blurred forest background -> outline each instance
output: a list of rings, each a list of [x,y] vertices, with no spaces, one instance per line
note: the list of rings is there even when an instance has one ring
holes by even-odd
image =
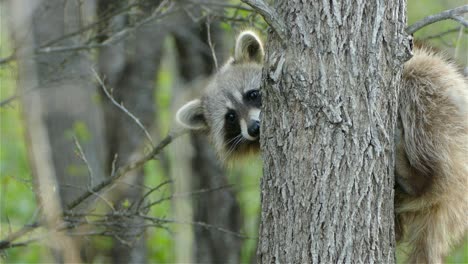
[[[232,50],[234,37],[242,28],[253,27],[266,35],[267,28],[261,17],[240,1],[197,0],[49,0],[45,1],[4,0],[0,4],[0,263],[46,262],[67,259],[61,252],[62,246],[75,248],[84,262],[171,263],[189,262],[252,263],[255,259],[257,229],[260,205],[259,181],[262,174],[260,157],[253,157],[222,168],[203,134],[183,135],[141,167],[119,177],[125,166],[143,158],[168,134],[176,135],[173,124],[174,110],[201,89],[205,79],[225,62]],[[461,66],[466,68],[468,47],[467,30],[455,21],[442,21],[417,31],[414,38],[427,41],[456,59]],[[465,0],[408,0],[407,12],[409,25],[429,15],[466,4]],[[65,210],[63,221],[51,222],[44,202],[55,198]],[[448,259],[446,263],[468,263],[468,242],[464,242]],[[50,184],[45,174],[56,178],[57,188]],[[112,178],[103,189],[96,189],[99,183]],[[59,236],[64,231],[72,238],[69,242]],[[49,229],[36,223],[43,218]],[[398,254],[404,254],[404,244]]]

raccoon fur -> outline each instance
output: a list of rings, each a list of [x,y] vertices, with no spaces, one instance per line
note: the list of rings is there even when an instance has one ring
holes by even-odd
[[[402,86],[399,98],[398,120],[395,136],[396,154],[395,171],[396,186],[395,205],[396,235],[399,242],[405,241],[410,244],[411,250],[408,255],[407,263],[440,263],[452,247],[465,236],[468,225],[468,94],[467,81],[454,65],[433,50],[417,47],[413,50],[414,56],[404,64]],[[237,155],[242,156],[249,152],[259,151],[259,127],[261,103],[260,89],[264,51],[259,35],[249,30],[241,33],[236,40],[234,55],[212,78],[201,97],[187,103],[178,110],[176,117],[179,124],[189,129],[206,131],[212,140],[221,159],[225,160]]]
[[[261,75],[264,52],[261,40],[253,31],[245,31],[240,34],[236,42],[234,55],[210,80],[201,98],[190,101],[179,109],[176,115],[177,122],[188,129],[201,130],[207,130],[220,158],[224,160],[237,156],[243,156],[248,153],[258,151],[260,147],[259,140],[261,97],[259,89],[261,84]]]

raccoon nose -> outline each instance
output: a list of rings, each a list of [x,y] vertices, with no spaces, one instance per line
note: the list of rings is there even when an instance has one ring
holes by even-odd
[[[248,128],[248,132],[250,136],[254,137],[258,137],[259,136],[260,128],[260,122],[256,120],[255,120],[251,122]]]

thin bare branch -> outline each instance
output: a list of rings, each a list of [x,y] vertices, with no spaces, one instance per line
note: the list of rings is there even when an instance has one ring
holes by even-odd
[[[111,102],[127,115],[132,119],[133,119],[136,124],[140,127],[151,144],[152,148],[154,145],[151,135],[137,117],[134,116],[129,110],[124,107],[122,103],[119,104],[113,97],[109,92],[105,85],[103,81],[95,70],[96,69],[92,68],[92,72],[93,72],[102,89],[106,95],[111,101]]]
[[[456,58],[457,58],[459,53],[462,40],[463,36],[463,29],[461,26],[458,33],[458,35],[455,47],[454,56]]]
[[[212,56],[216,71],[218,70],[218,63],[216,55],[213,44],[211,38],[210,18],[208,15],[206,23],[207,35],[208,44],[210,48],[212,55]]]
[[[0,102],[0,107],[1,107],[5,106],[9,104],[15,100],[19,98],[19,95],[15,94],[15,95],[8,97],[8,98],[1,101]]]
[[[94,177],[92,169],[85,155],[80,143],[79,142],[75,135],[73,137],[75,145],[77,149],[77,154],[87,167],[88,172],[89,176],[89,182],[88,184],[90,187],[94,185],[93,180]]]
[[[118,155],[119,154],[115,153],[111,166],[111,175],[114,175],[116,171],[116,163],[118,159]]]
[[[457,33],[461,31],[462,31],[463,34],[468,34],[468,31],[463,26],[459,26],[442,32],[430,35],[420,38],[421,41],[430,40],[430,39],[441,38],[449,34],[453,33]]]
[[[4,239],[0,241],[0,250],[5,249],[12,247],[12,242],[25,235],[32,231],[38,227],[39,227],[39,223],[37,222],[32,222],[34,223],[25,225],[19,230],[9,235]]]
[[[458,22],[464,26],[464,27],[468,27],[468,21],[467,21],[461,16],[456,15],[452,17],[452,19]]]
[[[14,101],[28,94],[36,89],[38,87],[33,87],[35,88],[31,88],[25,91],[19,91],[15,94],[1,101],[0,102],[0,107],[4,107],[4,106],[8,105]]]
[[[161,141],[157,146],[153,148],[151,152],[145,155],[145,156],[138,160],[121,167],[112,175],[100,183],[89,190],[82,194],[68,205],[66,208],[69,210],[73,209],[86,199],[95,193],[99,192],[104,188],[108,186],[127,173],[142,166],[148,161],[152,159],[157,155],[168,145],[175,139],[188,131],[182,131],[180,132],[172,132]]]
[[[14,247],[26,246],[31,243],[46,239],[51,233],[58,232],[65,230],[69,230],[68,235],[81,236],[119,236],[116,232],[110,230],[115,230],[115,227],[122,228],[127,228],[127,226],[123,226],[121,219],[124,218],[137,216],[153,224],[144,224],[131,227],[147,228],[148,227],[157,227],[165,229],[170,232],[164,224],[168,223],[183,224],[189,224],[215,230],[221,232],[230,234],[237,237],[250,239],[251,238],[224,228],[202,222],[180,221],[170,219],[151,217],[145,215],[138,210],[132,210],[129,208],[122,211],[113,210],[109,213],[103,214],[89,212],[85,213],[67,211],[63,213],[65,223],[59,226],[55,229],[48,232],[24,241],[14,243],[12,242],[40,226],[37,221],[32,224],[23,228],[0,242],[0,250],[3,250]],[[174,197],[193,195],[197,195],[232,187],[232,185],[224,185],[219,187],[196,190],[192,192],[174,195]],[[69,232],[77,227],[84,225],[91,225],[98,227],[107,228],[105,230],[77,233],[79,232]],[[151,192],[171,182],[172,181],[165,181],[148,192],[146,196]],[[87,217],[93,217],[94,221],[89,221]],[[94,191],[94,195],[98,194]]]
[[[412,25],[407,27],[405,31],[409,34],[412,34],[424,27],[439,21],[450,19],[457,21],[465,27],[468,27],[468,22],[461,17],[460,15],[464,14],[468,12],[468,5],[464,5],[459,7],[441,12],[437,14],[428,16],[420,20]]]
[[[204,1],[206,0],[201,1],[191,0],[187,0],[186,2],[196,5],[206,6],[207,7],[211,8],[215,7],[226,8],[230,8],[238,10],[248,11],[250,12],[254,11],[254,9],[243,6],[241,4],[237,5],[227,3],[211,1]]]
[[[188,221],[179,221],[172,219],[167,219],[161,218],[151,217],[144,215],[140,215],[143,219],[154,222],[164,223],[168,223],[185,224],[203,227],[207,229],[212,229],[221,232],[226,233],[239,238],[248,239],[254,239],[254,237],[249,237],[233,231],[217,226],[202,222]]]
[[[140,208],[145,199],[152,193],[155,191],[159,190],[161,187],[167,184],[172,183],[172,180],[168,180],[166,181],[165,181],[153,188],[144,194],[138,202],[136,207],[136,211],[139,211]]]
[[[287,37],[286,32],[287,32],[286,27],[284,23],[274,9],[269,6],[262,0],[240,0],[243,2],[249,5],[250,6],[260,14],[264,19],[267,24],[270,25],[274,32],[279,36],[283,43],[286,41]]]
[[[39,48],[34,51],[34,55],[50,53],[57,52],[65,52],[85,50],[96,49],[101,48],[112,45],[120,41],[125,39],[128,35],[136,30],[136,29],[149,23],[163,18],[180,10],[180,8],[175,8],[176,5],[172,2],[168,3],[168,1],[163,1],[154,11],[152,14],[131,26],[125,28],[111,36],[107,39],[101,43],[86,43],[68,46],[54,46],[50,47],[50,43],[55,43],[66,38],[72,37],[96,26],[101,22],[89,26],[76,32],[71,33],[52,41],[48,43],[49,45],[43,45]],[[0,65],[8,63],[16,59],[14,52],[13,54],[9,56],[4,58],[0,58]]]
[[[163,197],[157,200],[150,203],[144,207],[145,210],[148,209],[153,206],[162,202],[176,198],[191,196],[203,194],[212,192],[233,187],[233,185],[228,184],[230,185],[225,185],[217,187],[201,189],[190,192],[182,193],[175,194]]]
[[[0,58],[0,65],[3,64],[9,63],[15,60],[16,58],[15,54],[13,54],[9,55],[10,56],[4,58]]]

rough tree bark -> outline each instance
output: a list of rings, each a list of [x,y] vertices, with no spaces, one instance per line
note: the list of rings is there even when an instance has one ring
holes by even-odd
[[[194,79],[199,78],[206,78],[216,70],[214,63],[213,56],[208,43],[208,30],[205,19],[198,23],[194,24],[192,19],[185,14],[181,14],[177,19],[180,23],[173,23],[177,50],[179,71],[185,87],[193,87]],[[218,190],[209,192],[193,197],[193,221],[205,223],[238,233],[241,225],[240,216],[240,209],[232,189],[223,188]],[[221,232],[213,229],[197,226],[193,226],[195,242],[193,246],[194,263],[240,263],[241,239],[230,234]],[[192,180],[192,191],[214,189],[227,185],[228,181],[225,173],[205,135],[194,133],[190,135],[194,152],[191,158],[191,175],[187,175]],[[213,45],[216,49],[216,56],[219,63],[224,61],[222,54],[226,54],[223,43],[221,31],[218,23],[208,21],[210,25],[210,38]],[[192,14],[197,11],[192,9]],[[186,85],[192,82],[192,86]]]
[[[131,34],[123,40],[114,45],[101,49],[99,55],[99,70],[105,79],[107,88],[112,90],[112,95],[116,101],[123,104],[133,115],[137,117],[149,131],[156,122],[154,93],[156,74],[159,68],[165,31],[158,21],[153,21],[139,27]],[[115,165],[117,167],[124,164],[142,154],[144,144],[148,144],[145,134],[132,118],[120,111],[106,96],[102,95],[106,124],[106,138],[109,147],[107,151],[107,162],[108,176],[117,154]],[[122,220],[121,229],[115,231],[119,233],[119,238],[114,240],[114,245],[111,258],[113,263],[146,263],[146,251],[144,220],[136,216],[131,219]],[[113,190],[111,199],[119,210],[127,200],[130,204],[137,202],[142,196],[142,188],[144,181],[143,169],[138,169],[128,174],[121,181],[127,184],[119,184]],[[119,15],[112,18],[103,28],[103,38],[110,37],[129,26],[133,21],[126,15]],[[98,16],[104,16],[129,4],[131,1],[100,0],[98,7]],[[160,1],[141,1],[139,9],[142,16],[148,16],[158,5]]]
[[[282,1],[278,0],[274,9],[278,12],[278,19],[284,21],[287,36],[283,45],[278,35],[272,33],[269,37],[264,75],[262,133],[261,143],[263,151],[264,175],[261,185],[262,191],[262,209],[259,245],[257,254],[260,263],[391,263],[395,261],[394,249],[395,245],[393,215],[393,188],[394,180],[393,135],[402,62],[407,58],[408,43],[404,33],[406,18],[406,0],[380,1]]]

